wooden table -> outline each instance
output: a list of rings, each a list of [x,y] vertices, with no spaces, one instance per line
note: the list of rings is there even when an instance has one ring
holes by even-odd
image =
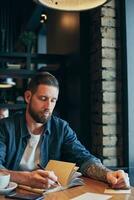
[[[49,194],[43,199],[48,200],[68,200],[72,198],[80,195],[86,192],[91,192],[95,193],[104,194],[104,191],[106,187],[107,189],[107,184],[87,178],[83,178],[85,182],[85,185],[83,186],[79,186],[65,190],[66,191],[57,192]],[[131,188],[131,194],[109,194],[112,196],[111,200],[134,200],[134,189],[132,186]],[[8,199],[1,195],[0,198],[0,200],[6,200]]]

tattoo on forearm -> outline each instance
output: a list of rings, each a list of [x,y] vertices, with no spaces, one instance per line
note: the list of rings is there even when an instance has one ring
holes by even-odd
[[[106,182],[107,182],[106,175],[108,171],[111,171],[109,169],[102,165],[103,164],[97,163],[99,164],[93,164],[90,166],[89,167],[87,170],[87,176],[88,176],[94,179],[100,180]]]

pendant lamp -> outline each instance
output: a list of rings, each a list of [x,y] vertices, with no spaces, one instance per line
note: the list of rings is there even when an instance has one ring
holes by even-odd
[[[9,88],[13,87],[16,83],[11,79],[13,78],[0,78],[0,88]]]
[[[59,10],[70,11],[79,11],[91,9],[102,5],[110,1],[111,0],[34,0],[34,1],[43,5],[47,7]]]

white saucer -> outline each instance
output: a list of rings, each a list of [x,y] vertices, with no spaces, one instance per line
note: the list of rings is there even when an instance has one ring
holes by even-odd
[[[2,189],[0,189],[0,194],[5,194],[3,195],[7,194],[13,190],[17,187],[17,183],[13,182],[10,182],[8,186],[6,188]]]

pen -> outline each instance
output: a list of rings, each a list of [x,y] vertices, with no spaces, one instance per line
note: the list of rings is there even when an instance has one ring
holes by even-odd
[[[37,165],[40,169],[44,170],[44,167],[42,166],[38,163]],[[55,185],[56,184],[60,186],[61,184],[57,181],[55,181]]]
[[[36,165],[41,169],[44,170],[44,167],[39,164]]]

